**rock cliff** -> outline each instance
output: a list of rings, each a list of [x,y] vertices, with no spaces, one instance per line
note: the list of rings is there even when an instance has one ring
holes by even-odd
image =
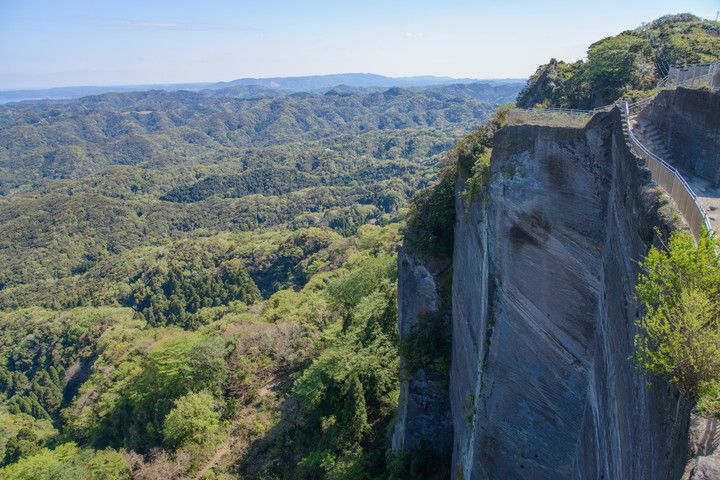
[[[422,368],[409,375],[405,370],[405,362],[401,362],[402,374],[398,419],[393,432],[392,443],[393,450],[407,452],[426,446],[442,457],[450,455],[453,437],[449,398],[447,393],[448,375],[433,368]],[[401,320],[399,327],[400,338],[405,340],[424,315],[440,313],[442,307],[441,292],[441,277],[449,266],[447,261],[422,261],[401,248],[398,255],[398,315]]]
[[[632,359],[636,320],[641,314],[633,296],[639,261],[656,238],[654,228],[671,229],[663,205],[667,202],[627,146],[620,109],[595,116],[585,129],[532,126],[508,126],[496,134],[487,189],[470,200],[462,194],[467,179],[457,178],[455,237],[452,288],[452,361],[449,396],[453,435],[452,477],[456,479],[675,479],[682,476],[686,461],[689,407],[664,380],[636,374]],[[417,294],[437,289],[422,272],[422,266],[400,254],[400,298],[415,308],[433,308],[432,294]],[[436,431],[411,430],[413,399],[423,398],[423,388],[412,391],[411,381],[401,394],[401,429],[405,438],[433,440]],[[400,306],[401,331],[413,321],[410,308]],[[433,422],[425,410],[423,423]],[[432,408],[442,408],[438,398]]]
[[[657,126],[665,144],[671,147],[672,157],[683,167],[695,174],[708,180],[716,187],[720,186],[720,96],[710,91],[679,88],[675,90],[663,90],[640,114],[638,118],[648,120]]]
[[[638,265],[653,237],[653,227],[662,223],[657,193],[627,147],[619,110],[596,116],[585,129],[520,126],[505,128],[496,136],[487,195],[472,202],[464,215],[459,215],[455,238],[453,292],[453,351],[450,395],[455,433],[453,472],[455,478],[522,479],[677,479],[684,469],[688,407],[662,379],[651,380],[633,372],[634,321],[641,314],[633,298]],[[459,197],[456,209],[464,208]]]

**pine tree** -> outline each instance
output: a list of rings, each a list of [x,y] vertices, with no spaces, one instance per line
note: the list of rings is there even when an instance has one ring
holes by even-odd
[[[362,384],[356,375],[352,376],[347,395],[344,402],[343,419],[350,441],[359,441],[369,428],[367,415],[367,411],[364,393],[364,389]]]

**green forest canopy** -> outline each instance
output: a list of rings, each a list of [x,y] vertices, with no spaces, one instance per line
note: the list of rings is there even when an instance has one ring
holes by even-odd
[[[420,255],[447,257],[457,168],[469,184],[465,202],[482,193],[494,129],[501,127],[501,116],[478,128],[496,106],[475,100],[473,88],[347,91],[254,98],[157,91],[99,95],[68,102],[8,104],[0,107],[0,429],[0,477],[10,479],[81,478],[150,479],[185,478],[207,472],[208,478],[307,479],[444,478],[444,463],[425,451],[418,456],[388,455],[388,433],[397,401],[399,376],[395,255],[409,199],[420,189],[435,184],[441,160],[459,137],[473,131],[447,156],[450,164],[436,187],[417,196],[410,209],[409,244]],[[555,61],[540,68],[518,99],[520,105],[588,107],[631,91],[652,88],[659,77],[653,51],[681,62],[718,59],[717,25],[683,15],[659,19],[646,27],[592,44],[586,61],[570,64]],[[447,344],[443,338],[413,359],[411,369],[442,363]]]
[[[589,109],[610,104],[623,96],[636,97],[655,88],[658,83],[667,73],[668,66],[715,62],[720,59],[720,23],[702,19],[690,14],[666,15],[637,29],[625,31],[618,35],[600,40],[589,47],[586,59],[571,63],[551,59],[548,64],[541,65],[518,96],[517,103],[520,108],[551,107]]]
[[[415,191],[432,183],[444,151],[494,109],[493,105],[437,91],[391,89],[362,95],[348,92],[255,99],[212,97],[186,92],[149,92],[101,95],[68,102],[0,106],[0,413],[5,425],[0,441],[0,477],[9,478],[177,478],[208,470],[218,477],[241,474],[246,478],[369,478],[386,474],[387,429],[398,397],[398,369],[395,253],[405,206]],[[225,448],[233,453],[217,462],[214,455]],[[398,457],[393,464],[399,472],[408,459]]]

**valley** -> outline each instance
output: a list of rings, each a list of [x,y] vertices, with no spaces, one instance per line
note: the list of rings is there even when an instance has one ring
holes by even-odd
[[[0,477],[11,480],[307,479],[362,480],[553,478],[671,480],[715,467],[713,453],[688,464],[688,430],[699,414],[713,428],[720,378],[687,388],[676,370],[660,371],[647,328],[657,312],[676,312],[697,296],[700,313],[717,317],[717,256],[677,255],[703,284],[654,311],[657,296],[638,297],[638,288],[655,293],[645,274],[685,228],[676,208],[630,144],[629,120],[619,106],[645,98],[644,119],[657,123],[674,155],[701,175],[716,174],[716,85],[669,87],[667,61],[679,65],[720,60],[720,25],[688,14],[666,16],[589,45],[587,58],[571,63],[551,59],[525,82],[353,74],[241,79],[228,82],[167,85],[144,91],[68,88],[59,93],[73,97],[0,104]],[[515,107],[537,109],[521,118],[552,117],[554,124],[508,122]],[[582,112],[582,124],[571,124],[566,110],[602,107],[603,112]],[[715,339],[715,320],[702,324],[700,337]],[[692,253],[693,239],[676,241]],[[714,239],[700,244],[711,253]]]

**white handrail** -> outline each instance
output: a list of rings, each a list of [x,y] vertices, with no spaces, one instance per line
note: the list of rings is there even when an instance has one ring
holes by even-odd
[[[508,116],[508,124],[511,125],[530,123],[537,121],[541,124],[553,126],[584,126],[596,113],[610,111],[615,104],[611,104],[590,110],[569,109],[561,108],[539,108],[523,109],[515,108],[510,110]],[[570,122],[566,125],[562,125],[563,122],[556,122],[556,120],[564,118],[578,120],[580,120],[583,125],[570,125]],[[553,125],[559,123],[561,125]]]
[[[632,143],[640,150],[641,156],[647,160],[653,160],[672,174],[674,180],[679,181],[682,188],[691,199],[695,208],[695,212],[687,211],[687,205],[677,196],[680,192],[675,189],[673,184],[661,185],[668,194],[675,202],[684,218],[686,223],[690,229],[697,243],[699,240],[701,227],[705,227],[708,232],[713,232],[707,215],[698,198],[690,186],[676,169],[671,165],[661,158],[654,154],[638,140],[632,131],[630,123],[630,104],[626,101],[624,102],[625,116],[625,122],[629,137]],[[693,221],[697,219],[701,221]]]

